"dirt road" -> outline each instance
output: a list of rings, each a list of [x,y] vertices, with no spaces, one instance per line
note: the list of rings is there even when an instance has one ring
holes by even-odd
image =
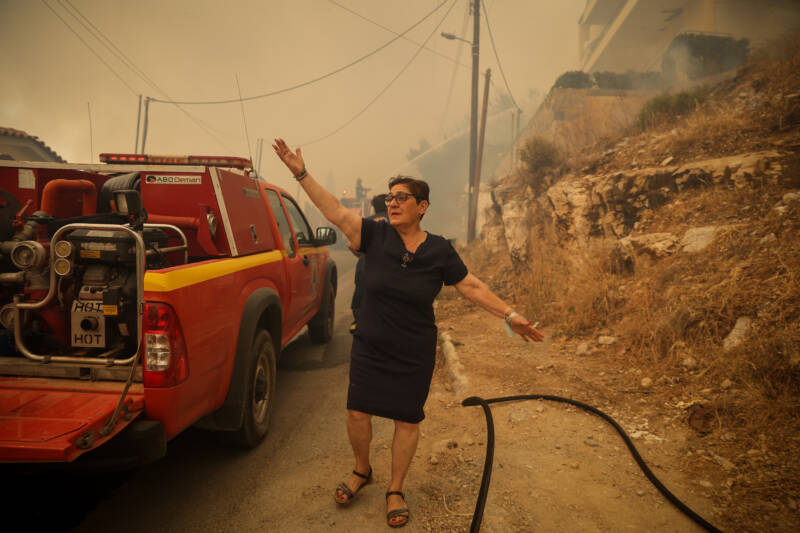
[[[369,532],[387,530],[383,494],[388,483],[392,423],[375,420],[373,448],[374,484],[366,487],[349,508],[337,508],[332,497],[334,486],[353,468],[343,421],[350,337],[347,331],[352,280],[347,255],[338,258],[341,270],[334,342],[322,347],[312,346],[303,334],[287,347],[280,370],[275,410],[268,439],[252,452],[238,452],[221,445],[207,432],[189,430],[170,443],[167,458],[81,495],[81,487],[60,481],[58,498],[96,498],[73,531],[90,532],[278,531],[283,532],[328,531]],[[570,408],[538,402],[497,405],[493,409],[497,435],[494,470],[482,532],[531,531],[687,531],[700,530],[663,499],[638,470],[619,437],[599,419]],[[442,329],[451,332],[471,386],[467,392],[485,397],[538,392],[564,395],[588,401],[621,418],[624,426],[642,428],[636,443],[654,470],[671,489],[712,522],[715,516],[702,484],[679,470],[685,451],[681,429],[654,415],[648,418],[617,407],[604,392],[613,371],[599,358],[579,358],[548,343],[533,345],[505,337],[495,320],[458,300],[446,298],[436,306]],[[460,407],[464,394],[454,394],[445,366],[438,365],[423,423],[419,450],[405,489],[413,518],[404,531],[468,531],[487,447],[481,409]]]
[[[446,372],[437,372],[430,399],[419,467],[425,470],[424,496],[418,494],[417,506],[424,500],[426,527],[436,531],[468,531],[485,455],[485,425],[480,407],[460,407],[458,400],[467,394],[488,398],[527,394],[548,394],[576,399],[592,405],[611,415],[628,431],[646,462],[668,488],[707,520],[720,522],[708,496],[704,480],[682,470],[687,430],[682,419],[674,418],[675,410],[648,403],[646,392],[628,384],[642,379],[604,359],[602,351],[589,356],[577,356],[573,347],[553,344],[548,337],[543,344],[526,344],[517,337],[509,339],[502,331],[502,322],[457,299],[444,298],[437,307],[440,330],[450,333],[470,386],[458,397],[447,390]],[[597,531],[698,531],[702,530],[666,501],[642,474],[616,431],[600,418],[570,406],[544,401],[528,401],[492,405],[496,436],[494,469],[481,532],[523,531],[572,532]],[[625,396],[623,404],[617,401],[619,395]]]
[[[284,351],[279,368],[276,402],[269,435],[260,446],[250,452],[239,452],[218,444],[213,435],[201,431],[189,430],[170,443],[167,456],[157,463],[138,470],[82,521],[75,531],[170,531],[302,531],[327,528],[337,518],[330,494],[335,482],[349,467],[346,453],[348,446],[343,420],[350,342],[349,325],[353,259],[343,252],[335,256],[341,272],[333,342],[322,346],[312,346],[305,334],[298,337]]]

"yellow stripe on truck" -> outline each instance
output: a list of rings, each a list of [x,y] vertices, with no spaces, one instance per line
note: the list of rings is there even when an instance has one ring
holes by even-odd
[[[297,253],[299,255],[305,255],[320,254],[328,251],[327,247],[299,247]]]
[[[251,268],[279,261],[284,258],[285,252],[278,250],[235,258],[227,258],[220,260],[163,273],[149,271],[145,273],[144,282],[144,291],[157,292],[166,292],[171,291]]]

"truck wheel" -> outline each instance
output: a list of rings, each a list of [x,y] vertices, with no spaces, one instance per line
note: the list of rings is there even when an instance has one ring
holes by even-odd
[[[320,344],[328,342],[333,337],[335,304],[335,294],[333,286],[327,282],[320,309],[308,324],[310,338],[313,343]]]
[[[256,334],[251,350],[251,355],[244,385],[244,413],[242,427],[237,431],[230,434],[231,440],[237,445],[248,449],[257,446],[266,436],[273,404],[276,378],[276,359],[274,346],[270,334],[262,329]]]

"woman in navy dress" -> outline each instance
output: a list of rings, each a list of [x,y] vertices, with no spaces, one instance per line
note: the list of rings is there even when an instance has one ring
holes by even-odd
[[[395,425],[392,453],[392,474],[387,493],[387,524],[398,528],[408,523],[409,513],[401,490],[419,439],[419,424],[424,418],[424,408],[434,369],[437,338],[433,302],[443,285],[454,285],[460,293],[492,314],[504,318],[511,329],[526,340],[541,341],[543,336],[531,323],[502,301],[468,270],[448,240],[421,230],[420,222],[429,206],[429,187],[424,181],[400,176],[391,179],[386,200],[389,223],[363,219],[343,206],[335,197],[319,185],[307,171],[299,148],[293,153],[282,139],[276,139],[273,148],[301,185],[311,200],[328,220],[342,230],[352,246],[366,256],[364,279],[365,296],[352,346],[347,405],[347,430],[355,458],[355,468],[349,478],[338,486],[335,493],[337,504],[348,504],[360,489],[373,479],[369,457],[372,432],[371,417],[376,416],[392,419]]]

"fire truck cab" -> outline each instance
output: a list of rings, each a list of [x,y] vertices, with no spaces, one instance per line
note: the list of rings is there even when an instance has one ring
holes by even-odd
[[[163,457],[168,441],[191,425],[224,432],[227,439],[243,447],[254,447],[266,436],[275,388],[276,362],[282,348],[305,326],[313,342],[327,342],[332,336],[338,271],[326,248],[337,238],[330,227],[312,228],[289,193],[254,176],[248,159],[228,157],[101,154],[102,165],[0,161],[0,462],[106,462],[135,464]]]

